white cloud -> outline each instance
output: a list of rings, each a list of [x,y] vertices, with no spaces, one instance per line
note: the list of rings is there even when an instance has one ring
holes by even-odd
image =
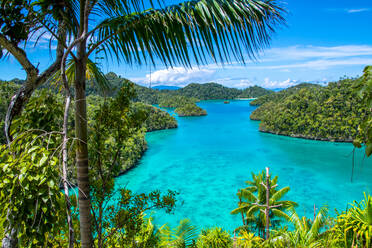
[[[240,81],[240,82],[233,84],[233,87],[238,88],[246,88],[256,85],[249,80],[247,79],[243,79],[241,80]]]
[[[346,12],[349,13],[355,13],[364,12],[371,11],[371,9],[369,8],[360,8],[358,9],[346,9]]]
[[[136,82],[147,83],[151,82],[152,85],[160,85],[162,84],[178,86],[184,86],[192,82],[207,82],[211,81],[211,77],[215,71],[210,69],[200,68],[187,69],[182,67],[174,67],[174,68],[159,70],[146,75],[145,78],[132,78],[132,80]]]
[[[260,86],[266,88],[270,89],[283,88],[287,88],[295,85],[298,84],[298,81],[289,79],[282,81],[272,81],[268,78],[265,78],[263,83],[260,84]]]

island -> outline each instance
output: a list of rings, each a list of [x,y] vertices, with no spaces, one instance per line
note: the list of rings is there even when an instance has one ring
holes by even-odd
[[[324,87],[312,84],[303,84],[269,95],[261,97],[256,100],[251,102],[251,105],[261,105],[249,116],[253,120],[260,120],[259,131],[269,133],[307,139],[340,142],[353,142],[360,134],[358,127],[370,113],[357,95],[354,87],[360,79],[358,78],[352,79],[346,78],[336,82],[332,82]]]
[[[207,114],[206,110],[205,110],[201,108],[195,104],[186,104],[185,106],[179,107],[175,109],[175,111],[178,115],[178,116],[182,117],[191,116],[206,116]]]

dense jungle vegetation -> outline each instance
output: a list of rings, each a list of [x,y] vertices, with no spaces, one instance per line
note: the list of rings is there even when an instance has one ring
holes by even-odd
[[[181,106],[176,108],[175,111],[180,117],[187,116],[203,116],[207,115],[207,111],[199,107],[195,104],[187,104],[183,106]]]
[[[263,104],[251,114],[251,119],[257,120],[261,120],[260,127],[260,131],[296,137],[321,140],[340,141],[351,142],[360,135],[358,128],[362,122],[370,113],[355,91],[355,85],[361,79],[343,79],[339,81],[331,83],[325,87],[306,84],[284,90],[271,95],[265,96],[252,102],[254,104]]]
[[[321,86],[317,84],[307,83],[301,83],[299,84],[282,90],[278,92],[273,92],[270,94],[258,97],[258,98],[250,102],[250,105],[255,106],[259,106],[270,101],[275,101],[277,102],[294,93],[301,89],[306,88],[312,88],[312,87],[316,88],[320,88]]]

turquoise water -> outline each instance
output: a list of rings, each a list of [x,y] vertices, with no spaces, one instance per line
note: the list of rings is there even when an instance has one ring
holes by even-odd
[[[244,182],[251,179],[251,172],[258,172],[269,166],[273,174],[279,175],[279,187],[290,186],[290,191],[287,198],[299,203],[298,212],[303,215],[312,216],[314,203],[318,207],[326,204],[334,214],[333,208],[344,210],[349,202],[363,199],[363,191],[370,191],[372,187],[372,158],[364,159],[362,151],[357,151],[353,182],[351,182],[352,156],[353,145],[349,144],[314,141],[286,137],[262,133],[258,131],[258,122],[249,120],[249,116],[254,107],[250,106],[248,101],[231,101],[229,105],[219,101],[200,102],[199,105],[207,110],[209,116],[199,117],[178,118],[179,125],[178,129],[158,131],[147,134],[148,149],[138,166],[124,175],[119,177],[116,182],[119,187],[127,187],[138,193],[147,192],[157,189],[164,191],[171,189],[179,192],[178,205],[173,215],[167,215],[162,212],[153,213],[156,223],[161,224],[168,223],[175,226],[182,218],[189,218],[194,223],[202,227],[217,225],[232,230],[241,224],[240,216],[230,216],[230,211],[237,206],[236,191],[245,186]]]

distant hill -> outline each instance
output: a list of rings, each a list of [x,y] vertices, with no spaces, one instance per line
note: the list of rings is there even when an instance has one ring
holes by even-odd
[[[261,87],[257,86],[250,87],[242,90],[240,89],[226,87],[222,85],[215,83],[210,83],[200,84],[192,83],[183,88],[177,90],[177,93],[184,96],[197,98],[201,100],[227,99],[242,98],[254,98],[265,95],[273,93],[273,91],[265,89]]]
[[[181,88],[182,87],[174,86],[163,85],[160,85],[152,87],[153,89],[162,90],[177,90]]]
[[[309,83],[300,83],[300,84],[281,90],[271,94],[264,95],[258,98],[251,102],[249,103],[253,106],[258,106],[271,101],[279,101],[290,95],[304,88],[318,88],[323,87],[317,84]]]
[[[161,100],[168,97],[169,98],[173,96],[181,96],[198,100],[234,99],[239,98],[255,98],[266,95],[274,93],[273,91],[269,90],[263,88],[258,86],[254,86],[244,89],[231,88],[215,83],[206,83],[202,84],[192,83],[182,88],[175,86],[169,86],[165,85],[157,86],[150,88],[135,84],[135,87],[137,95],[135,101],[143,102],[150,104],[160,104]],[[115,90],[126,79],[118,77],[115,73],[111,72],[106,75]],[[92,92],[95,90],[91,90]]]

